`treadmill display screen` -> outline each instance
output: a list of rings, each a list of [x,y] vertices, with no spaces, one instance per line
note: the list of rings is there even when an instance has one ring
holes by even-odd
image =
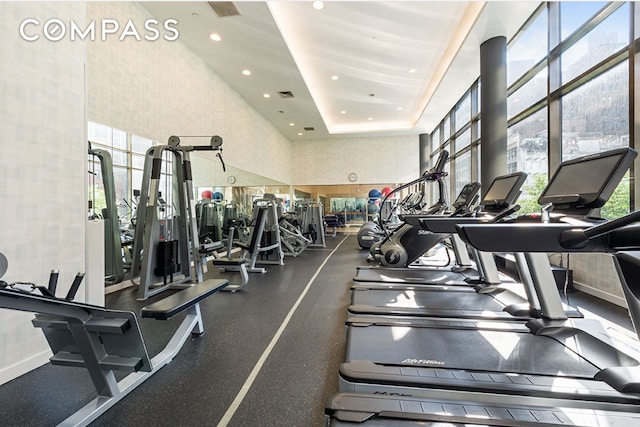
[[[449,153],[447,150],[443,150],[440,154],[433,168],[425,172],[425,174],[430,173],[440,173],[443,171],[447,161],[449,157]]]
[[[618,156],[610,156],[588,162],[574,163],[559,168],[552,182],[547,187],[543,194],[544,197],[565,195],[572,194],[599,193],[608,179],[611,172],[619,159]]]
[[[508,202],[507,200],[521,178],[522,175],[516,174],[514,175],[509,175],[496,178],[493,182],[482,200],[481,205],[485,206],[490,205],[501,205]]]
[[[458,196],[452,205],[457,206],[468,204],[478,191],[480,187],[480,183],[475,182],[474,183],[466,184],[463,188]]]
[[[636,155],[635,151],[628,149],[620,149],[613,151],[591,155],[568,161],[561,164],[538,200],[539,204],[545,204],[550,202],[556,204],[570,204],[578,206],[600,207],[606,202],[626,172]]]

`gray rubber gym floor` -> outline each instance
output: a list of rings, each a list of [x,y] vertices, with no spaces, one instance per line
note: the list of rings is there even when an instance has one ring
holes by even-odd
[[[240,292],[216,294],[201,303],[205,329],[205,336],[187,341],[175,359],[94,422],[92,426],[300,426],[325,426],[324,409],[326,400],[338,390],[338,366],[344,360],[345,338],[344,323],[350,298],[349,288],[358,265],[366,265],[366,251],[358,250],[356,235],[339,235],[328,239],[325,249],[308,249],[296,258],[285,258],[285,266],[267,266],[267,274],[250,274],[250,284]],[[0,387],[0,426],[54,426],[95,397],[95,390],[86,372],[81,369],[46,365]],[[184,314],[168,321],[139,319],[150,357],[156,355],[165,345]],[[572,305],[608,313],[608,317],[629,329],[631,325],[626,310],[580,293],[569,294]],[[137,312],[144,305],[167,295],[161,294],[142,303],[135,300],[137,293],[134,288],[107,296],[107,306]],[[217,270],[210,267],[208,277],[222,277]],[[279,330],[295,306],[285,329]]]
[[[268,265],[266,274],[251,274],[249,283],[241,292],[216,294],[201,303],[205,332],[204,336],[187,341],[176,358],[92,424],[96,426],[211,426],[215,425],[244,426],[324,426],[324,405],[329,396],[338,391],[338,367],[344,358],[345,335],[344,325],[349,297],[349,289],[356,265],[361,263],[366,254],[358,250],[356,236],[339,235],[334,238],[327,237],[327,247],[308,249],[296,258],[285,258],[285,266]],[[46,365],[0,387],[0,426],[47,426],[56,425],[95,397],[95,390],[86,372],[81,369]],[[150,357],[162,350],[184,314],[168,321],[139,319]],[[107,306],[137,312],[145,304],[135,301],[137,294],[133,288],[107,296]],[[299,304],[266,359],[260,359],[299,298]],[[217,269],[209,268],[209,277],[221,277]],[[246,393],[242,399],[233,401],[244,388]],[[260,360],[263,367],[256,373],[254,369]],[[246,391],[248,378],[255,378]],[[305,295],[301,296],[317,272]],[[167,296],[162,294],[146,302]],[[327,263],[318,270],[331,253]]]

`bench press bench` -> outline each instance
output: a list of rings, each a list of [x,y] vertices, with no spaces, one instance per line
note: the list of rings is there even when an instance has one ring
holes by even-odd
[[[50,362],[55,365],[83,367],[87,369],[98,393],[98,397],[60,423],[59,426],[87,426],[174,358],[190,335],[202,335],[204,331],[199,303],[203,300],[226,287],[229,282],[221,279],[211,279],[180,291],[141,308],[141,317],[165,320],[186,311],[186,316],[163,350],[150,360],[136,315],[132,312],[107,309],[102,307],[30,293],[8,287],[0,287],[0,308],[4,308],[35,313],[34,326],[42,329],[53,353]],[[117,382],[114,371],[125,371],[130,373]]]

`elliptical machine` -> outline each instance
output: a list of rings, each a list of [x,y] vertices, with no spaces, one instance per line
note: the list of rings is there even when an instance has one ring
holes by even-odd
[[[419,227],[405,223],[391,232],[384,228],[384,221],[380,215],[379,219],[379,226],[385,234],[384,238],[371,246],[369,260],[379,260],[384,267],[406,267],[447,236],[427,233]],[[400,186],[393,190],[386,196],[382,203],[396,193],[415,184],[424,183],[431,181],[437,183],[438,187],[439,198],[437,202],[421,212],[425,215],[435,215],[446,211],[448,206],[446,199],[447,191],[444,179],[448,174],[443,170],[449,155],[448,151],[443,150],[438,158],[434,167],[415,180]]]

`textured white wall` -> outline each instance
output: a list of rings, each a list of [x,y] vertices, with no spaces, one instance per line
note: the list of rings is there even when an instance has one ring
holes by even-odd
[[[289,163],[291,158],[290,142],[269,123],[207,65],[179,41],[169,42],[161,39],[153,42],[136,40],[132,38],[122,41],[113,38],[103,42],[91,43],[88,47],[88,94],[89,120],[97,122],[164,143],[172,135],[200,135],[217,134],[223,137],[224,158],[227,163],[241,169],[287,183],[291,180]],[[125,23],[129,18],[142,29],[144,20],[152,16],[141,4],[130,2],[88,2],[87,7],[88,18],[98,19],[108,17]],[[197,141],[189,142],[185,138],[185,144],[203,143]]]
[[[293,185],[328,185],[348,183],[347,176],[352,172],[358,174],[357,184],[370,184],[384,182],[407,182],[419,177],[419,142],[418,135],[413,136],[404,136],[369,138],[350,138],[293,142],[292,181]]]
[[[29,43],[20,38],[18,30],[20,22],[27,18],[35,18],[43,21],[53,17],[80,22],[84,20],[85,8],[84,3],[63,3],[1,2],[0,10],[0,130],[3,140],[0,144],[0,225],[0,249],[9,259],[9,268],[3,280],[9,281],[29,281],[46,285],[50,269],[60,269],[60,293],[65,292],[75,273],[85,269],[86,163],[84,75],[85,44],[66,41],[53,42],[43,39]],[[47,361],[50,352],[41,331],[30,325],[33,315],[0,309],[0,384]]]
[[[627,305],[619,278],[617,274],[612,256],[608,254],[592,254],[575,253],[571,254],[563,254],[563,266],[568,267],[573,270],[573,278],[577,287],[581,290],[618,305],[626,307]],[[559,258],[556,254],[552,259],[555,265],[559,265]]]

